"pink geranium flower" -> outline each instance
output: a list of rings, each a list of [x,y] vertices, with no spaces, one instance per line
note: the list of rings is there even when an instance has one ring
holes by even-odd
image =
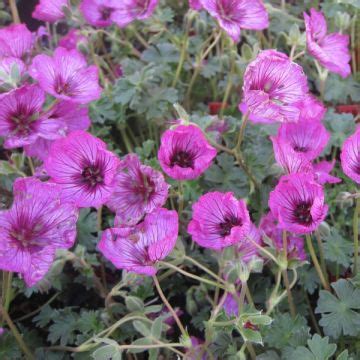
[[[300,110],[300,115],[299,119],[302,121],[314,121],[314,122],[322,120],[326,112],[326,109],[323,103],[314,96],[309,94],[304,97],[304,99],[300,102],[299,106]]]
[[[304,17],[306,30],[307,48],[308,52],[323,66],[332,72],[339,74],[344,78],[348,76],[351,72],[349,62],[351,58],[348,47],[349,45],[349,36],[344,34],[336,33],[327,34],[327,27],[325,18],[322,12],[311,9],[310,12],[310,16],[304,12]]]
[[[59,44],[59,46],[67,49],[68,50],[72,50],[77,49],[78,42],[79,43],[81,43],[85,45],[88,44],[88,40],[86,36],[82,35],[79,29],[71,29],[64,37],[60,39]]]
[[[67,50],[59,46],[55,51],[53,57],[41,54],[35,57],[29,70],[30,75],[39,82],[40,86],[48,93],[59,99],[72,101],[83,104],[90,102],[99,98],[101,94],[101,89],[98,82],[98,70],[96,66],[88,66],[85,59],[82,54],[75,50]]]
[[[269,138],[272,140],[274,152],[275,160],[287,174],[303,172],[312,172],[313,168],[310,161],[300,152],[295,151],[289,142],[283,140],[277,136],[278,137],[272,136]]]
[[[197,126],[191,125],[187,126],[181,125],[173,129],[166,130],[162,136],[160,148],[158,154],[159,161],[162,168],[167,175],[178,180],[188,180],[198,178],[211,164],[213,159],[216,155],[216,149],[210,146],[202,132]]]
[[[202,9],[202,7],[201,0],[189,0],[189,4],[190,8],[194,10],[198,10]]]
[[[287,122],[298,122],[301,111],[300,106],[308,92],[307,79],[301,67],[295,63],[290,61],[287,55],[273,50],[266,50],[261,52],[255,60],[249,64],[245,72],[243,90],[243,102],[238,106],[243,113],[248,113],[251,121],[262,123]]]
[[[211,14],[218,22],[221,28],[226,31],[229,36],[237,43],[240,39],[240,35],[241,29],[261,30],[267,28],[269,25],[268,15],[264,6],[261,0],[200,0],[201,6]]]
[[[341,155],[341,162],[342,168],[345,174],[354,181],[360,185],[360,130],[358,129],[354,134],[347,138],[343,145]]]
[[[71,204],[60,201],[60,187],[55,184],[41,182],[33,178],[16,179],[14,186],[14,201],[11,209],[0,212],[0,230],[2,237],[0,244],[0,268],[7,271],[22,273],[27,286],[32,286],[42,279],[49,269],[54,259],[56,248],[70,248],[74,243],[76,236],[76,224],[78,216],[77,210]]]
[[[311,161],[319,156],[329,141],[330,135],[321,122],[305,121],[301,121],[297,123],[282,124],[278,130],[278,133],[276,139],[281,146],[287,143],[296,153],[300,153],[307,159]]]
[[[46,113],[42,115],[52,124],[57,124],[57,132],[53,134],[56,139],[64,137],[70,133],[77,130],[87,130],[91,124],[88,114],[88,108],[70,101],[60,101]],[[44,136],[36,138],[35,142],[24,147],[25,151],[28,156],[36,157],[44,161],[48,155],[51,145],[55,139]]]
[[[234,296],[233,294],[227,293],[226,296],[225,300],[223,304],[223,308],[225,313],[229,318],[234,317],[238,317],[239,313],[239,305],[237,300]],[[241,295],[238,292],[237,296]]]
[[[114,14],[119,7],[122,1],[114,0],[82,0],[80,7],[81,11],[84,16],[85,20],[90,24],[97,27],[105,27],[110,26],[113,22],[113,18]]]
[[[114,12],[113,19],[116,24],[121,28],[125,27],[130,23],[135,20],[144,20],[150,17],[153,13],[158,3],[158,0],[122,0],[117,11]]]
[[[73,201],[78,207],[98,207],[108,201],[114,189],[114,181],[119,161],[117,157],[111,152],[106,150],[106,144],[97,138],[84,131],[79,130],[70,133],[67,137],[56,140],[52,145],[48,156],[45,162],[45,169],[53,181],[61,185],[63,190],[63,198],[69,201]]]
[[[128,154],[125,158],[118,170],[115,180],[115,188],[113,193],[106,205],[116,213],[116,222],[117,226],[126,224],[129,225],[136,224],[146,214],[151,212],[155,209],[162,206],[166,201],[168,194],[169,185],[166,183],[162,174],[148,166],[141,164],[136,154]]]
[[[52,23],[60,20],[65,17],[63,10],[63,8],[68,6],[68,0],[40,0],[36,6],[34,12],[32,13],[32,17],[39,20]]]
[[[33,34],[27,29],[26,25],[22,24],[14,24],[0,29],[0,57],[14,57],[21,58],[32,50],[34,39]]]
[[[335,159],[331,162],[324,160],[320,162],[313,165],[313,171],[315,176],[315,180],[320,184],[323,184],[328,183],[333,184],[338,183],[342,181],[341,179],[334,176],[330,175],[330,173],[333,169],[335,165]]]
[[[277,221],[273,214],[269,212],[261,218],[259,226],[260,231],[268,238],[272,239],[272,243],[279,252],[283,250],[283,240],[282,236],[283,230],[281,230]],[[304,242],[303,238],[294,235],[288,232],[287,237],[287,254],[289,259],[296,259],[301,261],[305,261],[307,257],[304,247]]]
[[[324,192],[322,186],[315,182],[314,178],[306,173],[300,173],[283,176],[274,190],[270,193],[269,206],[273,214],[279,223],[280,228],[297,234],[302,234],[309,233],[316,229],[325,218],[327,213],[328,207],[325,203]]]
[[[178,216],[176,211],[171,211],[162,208],[158,208],[146,216],[143,222],[133,227],[115,228],[108,229],[103,232],[98,248],[106,258],[112,262],[116,268],[123,269],[140,274],[151,276],[156,273],[156,262],[165,258],[172,250],[175,246],[178,234]]]
[[[192,236],[193,240],[201,246],[217,250],[227,247],[242,241],[245,241],[250,229],[250,221],[249,214],[244,201],[236,199],[232,193],[210,192],[200,197],[193,207],[193,216],[188,226],[188,231]]]
[[[245,239],[235,244],[235,248],[241,260],[246,263],[250,262],[253,259],[258,256],[258,248],[256,244],[260,245],[262,243],[261,236],[259,231],[253,223],[250,223],[250,227]]]
[[[45,117],[39,114],[45,101],[45,94],[41,88],[36,85],[26,85],[21,88],[15,90],[0,98],[0,136],[5,136],[4,148],[15,148],[20,147],[34,143],[40,137],[52,139],[57,138],[57,134],[59,130],[60,125],[51,121]]]

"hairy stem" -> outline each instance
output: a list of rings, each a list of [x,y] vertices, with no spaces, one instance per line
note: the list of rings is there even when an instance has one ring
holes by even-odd
[[[359,236],[358,232],[359,222],[360,200],[360,198],[356,198],[356,205],[354,213],[353,221],[353,225],[354,245],[354,260],[353,258],[354,264],[354,277],[357,273],[358,269],[358,264],[359,244]]]
[[[330,291],[330,287],[327,281],[326,280],[319,263],[313,246],[311,236],[308,234],[306,234],[306,240],[309,251],[314,265],[319,277],[323,287],[327,290]]]
[[[153,277],[153,280],[154,282],[160,297],[172,315],[180,330],[183,336],[187,336],[187,333],[178,316],[173,308],[168,301],[162,290],[159,282],[155,274]]]
[[[21,334],[19,332],[15,325],[12,321],[8,313],[2,305],[0,305],[1,306],[0,310],[1,310],[2,315],[10,329],[16,340],[20,348],[25,355],[27,359],[34,360],[35,360],[35,358],[24,341]]]
[[[16,0],[9,0],[9,4],[13,20],[14,23],[19,24],[21,22],[20,19],[16,3]]]

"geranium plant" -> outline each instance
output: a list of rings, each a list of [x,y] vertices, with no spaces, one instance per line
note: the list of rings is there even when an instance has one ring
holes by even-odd
[[[360,136],[356,103],[360,102],[359,71],[359,5],[357,1],[215,0],[9,0],[0,5],[0,263],[2,285],[0,303],[0,359],[251,359],[354,360],[360,357],[360,261],[359,257],[360,169]],[[352,111],[341,111],[350,104]]]

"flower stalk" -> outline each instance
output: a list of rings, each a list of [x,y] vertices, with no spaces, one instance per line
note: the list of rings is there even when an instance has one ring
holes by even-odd
[[[353,224],[354,244],[354,260],[353,258],[354,266],[354,276],[357,274],[358,270],[358,266],[359,246],[359,222],[360,202],[360,198],[356,198],[356,206],[354,211]]]

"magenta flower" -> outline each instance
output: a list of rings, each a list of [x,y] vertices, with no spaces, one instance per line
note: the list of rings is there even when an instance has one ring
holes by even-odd
[[[238,106],[243,113],[248,113],[250,119],[254,122],[266,123],[283,122],[298,122],[301,111],[299,107],[303,101],[308,92],[307,79],[301,67],[295,63],[290,61],[288,57],[284,54],[273,50],[266,50],[261,52],[255,60],[249,64],[245,72],[243,90],[243,102]]]
[[[99,139],[84,131],[79,130],[70,133],[67,137],[56,140],[52,145],[48,156],[45,162],[45,169],[53,181],[61,185],[63,190],[62,196],[65,200],[74,202],[79,207],[98,207],[108,201],[114,189],[114,184],[116,172],[119,165],[119,160],[114,154],[106,150],[106,144]]]
[[[201,246],[217,250],[230,246],[246,239],[250,229],[250,221],[249,214],[244,201],[236,199],[232,193],[210,192],[200,197],[193,207],[193,216],[188,226],[188,231],[192,236],[193,240]]]
[[[348,47],[349,45],[349,36],[344,34],[336,33],[327,34],[327,27],[325,18],[322,12],[311,9],[310,12],[310,16],[306,13],[304,13],[305,26],[306,30],[307,50],[323,66],[332,72],[339,74],[344,78],[348,76],[351,72],[349,62],[351,58]]]
[[[358,129],[354,134],[347,138],[343,145],[341,155],[341,162],[342,168],[345,174],[354,181],[360,185],[360,130]]]
[[[127,25],[135,20],[144,20],[149,18],[153,13],[158,3],[158,0],[122,0],[116,12],[114,12],[113,20],[118,26],[122,28],[127,26]]]
[[[116,268],[123,269],[140,274],[151,276],[156,273],[156,262],[165,258],[172,250],[175,246],[178,234],[178,216],[176,211],[172,211],[162,208],[158,208],[151,213],[146,215],[143,222],[133,227],[115,228],[108,229],[103,232],[98,248],[105,257],[114,264]]]
[[[189,0],[189,5],[191,9],[196,10],[201,10],[202,8],[201,0]]]
[[[299,119],[302,121],[321,121],[325,115],[326,109],[323,103],[314,96],[309,94],[305,96],[303,100],[300,104],[299,106],[300,110],[301,110]]]
[[[27,29],[26,25],[22,24],[14,24],[1,29],[0,30],[0,57],[13,57],[22,58],[25,54],[29,53],[32,49],[34,41],[33,34]]]
[[[315,176],[315,180],[321,185],[327,183],[333,184],[338,183],[342,181],[341,179],[334,176],[330,175],[330,173],[333,169],[335,165],[335,159],[331,162],[325,160],[320,162],[313,165],[313,171]]]
[[[237,43],[240,39],[240,35],[241,29],[261,30],[267,28],[269,25],[268,15],[264,6],[261,0],[200,0],[202,7],[209,12],[211,16],[217,20],[221,28]]]
[[[77,49],[78,42],[79,43],[83,43],[81,44],[88,45],[88,41],[87,37],[81,34],[80,30],[76,29],[71,29],[65,36],[61,38],[59,42],[59,46],[64,48],[68,50],[72,50]]]
[[[313,168],[311,162],[300,152],[294,150],[290,143],[278,137],[272,136],[269,138],[272,140],[275,158],[276,161],[284,171],[287,174],[305,172],[312,172]]]
[[[80,7],[82,13],[86,21],[90,24],[97,27],[105,27],[110,26],[113,22],[113,17],[115,12],[119,7],[122,1],[114,0],[82,0]]]
[[[300,173],[283,176],[274,190],[270,193],[269,206],[273,214],[278,221],[280,228],[298,234],[302,234],[309,233],[316,229],[325,218],[327,213],[328,207],[325,203],[323,187],[315,182],[314,178],[306,173]]]
[[[41,182],[33,178],[16,179],[14,186],[14,201],[11,209],[0,212],[0,231],[2,235],[0,246],[0,268],[7,271],[22,273],[27,286],[32,286],[42,279],[50,268],[55,256],[56,248],[70,248],[74,243],[76,236],[76,225],[78,213],[75,207],[68,203],[63,203],[60,199],[60,187],[55,184]]]
[[[46,55],[39,55],[34,58],[31,66],[29,72],[32,77],[39,82],[40,86],[48,93],[59,99],[72,101],[83,104],[90,102],[99,98],[101,94],[101,89],[98,83],[98,70],[96,66],[87,66],[84,56],[74,49],[69,51],[59,46],[55,51],[53,57]]]
[[[283,251],[283,244],[282,231],[276,219],[273,214],[270,212],[262,217],[259,226],[259,228],[265,236],[271,239],[272,243],[279,252]],[[304,247],[304,242],[303,238],[294,235],[290,233],[287,237],[287,254],[289,259],[296,259],[301,261],[305,261],[307,257]],[[263,240],[266,242],[266,239]]]
[[[91,124],[88,114],[88,109],[78,104],[68,101],[60,101],[43,116],[52,124],[57,124],[57,131],[53,138],[49,138],[43,135],[35,140],[35,142],[24,147],[25,151],[28,156],[36,157],[44,161],[49,153],[51,145],[55,139],[64,137],[70,133],[77,130],[87,130]]]
[[[39,20],[52,23],[57,21],[65,17],[63,10],[63,8],[68,6],[68,0],[40,0],[32,14],[32,17]]]
[[[160,148],[158,153],[158,157],[161,167],[167,175],[177,180],[190,180],[199,177],[211,164],[213,159],[216,155],[216,149],[210,146],[202,132],[197,126],[191,125],[187,126],[181,125],[172,130],[170,128],[162,135]]]
[[[26,85],[21,88],[15,90],[0,98],[0,136],[5,136],[4,148],[15,148],[20,147],[34,143],[38,137],[43,137],[53,139],[57,137],[57,133],[59,129],[59,124],[53,122],[39,114],[45,101],[45,94],[39,86],[35,85]]]
[[[278,130],[278,133],[276,138],[281,147],[283,143],[288,143],[294,151],[303,155],[307,159],[311,161],[319,156],[329,141],[330,135],[326,130],[324,126],[321,122],[305,121],[301,121],[297,123],[282,124]]]
[[[25,69],[25,65],[19,58],[11,57],[5,57],[7,58],[2,58],[0,61],[0,86],[6,83],[8,85],[12,85],[10,86],[15,87],[18,85],[12,83],[14,79],[11,78],[12,74],[12,72],[16,71],[19,75],[19,80],[22,78],[25,73],[26,67]],[[0,95],[1,98],[4,95]]]
[[[223,308],[225,313],[229,318],[234,317],[238,317],[239,313],[239,305],[237,300],[234,296],[233,294],[228,293],[223,304]],[[241,295],[238,292],[237,296]]]
[[[261,236],[259,231],[253,223],[250,223],[250,227],[248,233],[244,239],[235,244],[235,248],[241,260],[246,263],[250,262],[253,259],[258,256],[258,249],[256,245],[256,244],[260,245],[262,243]]]
[[[146,214],[151,212],[155,209],[162,206],[166,201],[168,194],[169,185],[166,183],[162,174],[148,166],[141,164],[136,154],[130,154],[125,157],[118,170],[115,180],[115,188],[111,197],[106,205],[116,213],[116,222],[117,226],[130,225],[136,224]]]

